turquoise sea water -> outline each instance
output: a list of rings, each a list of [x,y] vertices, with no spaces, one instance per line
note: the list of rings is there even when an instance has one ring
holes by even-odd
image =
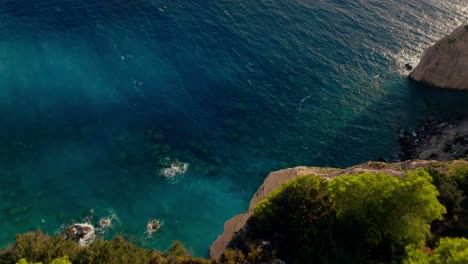
[[[381,157],[392,160],[398,149],[394,134],[395,128],[413,126],[418,118],[433,115],[453,115],[467,112],[468,94],[459,92],[437,90],[417,85],[407,80],[402,66],[407,60],[416,63],[424,48],[468,19],[468,0],[380,0],[362,1],[340,0],[245,1],[79,0],[2,0],[0,7],[0,246],[12,243],[15,234],[37,229],[53,234],[68,224],[86,221],[96,224],[101,217],[114,217],[113,227],[104,233],[106,239],[121,233],[139,245],[151,248],[166,249],[173,240],[182,240],[195,255],[206,256],[209,245],[222,231],[224,221],[247,208],[249,200],[269,171],[299,165],[344,167]],[[152,236],[145,235],[146,223],[155,217],[163,222],[162,230]],[[168,178],[170,164],[189,166],[185,173]]]

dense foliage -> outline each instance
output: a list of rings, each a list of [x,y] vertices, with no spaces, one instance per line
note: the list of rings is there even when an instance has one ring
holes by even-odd
[[[446,173],[437,168],[409,172],[404,176],[398,177],[381,173],[363,173],[355,175],[344,175],[327,182],[315,176],[301,176],[287,183],[269,195],[267,199],[258,204],[246,230],[238,235],[232,246],[247,253],[244,243],[259,243],[259,241],[268,241],[272,244],[271,249],[280,259],[296,263],[384,263],[408,261],[409,248],[418,249],[425,245],[428,251],[438,246],[441,237],[468,236],[468,201],[467,197],[468,175],[468,165],[455,162]],[[433,253],[441,252],[447,240],[442,239],[440,246]]]
[[[365,256],[367,252],[373,254],[375,258],[389,259],[403,252],[406,245],[423,243],[430,234],[430,223],[436,219],[441,219],[446,210],[437,200],[438,191],[435,186],[431,184],[431,176],[426,172],[421,170],[413,173],[409,172],[406,177],[400,178],[385,174],[378,174],[364,173],[360,175],[344,176],[332,180],[329,184],[329,193],[338,212],[337,218],[340,228],[344,228],[352,237],[348,238],[350,243],[354,240],[360,241],[358,251],[360,255]]]
[[[85,263],[130,263],[135,264],[162,263],[212,263],[211,261],[199,258],[190,257],[185,249],[179,242],[175,242],[171,248],[166,252],[160,252],[153,250],[142,249],[127,241],[120,237],[110,241],[97,240],[88,247],[82,247],[71,241],[67,241],[61,236],[50,237],[39,232],[32,232],[21,235],[18,235],[16,239],[16,245],[0,252],[0,263],[4,264],[21,263],[67,264],[69,262],[74,264]]]
[[[443,221],[436,221],[432,227],[433,234],[435,235],[433,243],[437,243],[437,238],[447,236],[455,237],[460,236],[468,238],[468,167],[462,163],[456,163],[452,165],[447,173],[442,173],[434,169],[428,169],[428,171],[433,178],[436,186],[440,193],[438,199],[447,209],[447,213],[445,216]]]
[[[407,258],[402,262],[405,264],[464,264],[468,263],[468,239],[462,238],[442,238],[438,247],[436,247],[432,253],[433,254],[429,254],[421,248],[417,248],[413,246],[409,246],[407,250],[408,251]]]
[[[281,255],[286,255],[305,256],[326,254],[333,241],[326,240],[333,228],[334,217],[335,213],[329,200],[327,195],[326,182],[318,177],[304,177],[304,176],[292,181],[272,193],[269,198],[259,203],[255,210],[255,225],[257,234],[270,240],[275,242],[275,248],[281,248]],[[321,237],[321,240],[317,240],[316,237]],[[280,232],[284,230],[288,232]]]
[[[68,256],[63,256],[65,257],[57,258],[56,258],[49,263],[51,264],[71,264],[73,263],[69,260]],[[28,261],[24,258],[23,258],[16,264],[44,264],[41,262],[30,262]]]

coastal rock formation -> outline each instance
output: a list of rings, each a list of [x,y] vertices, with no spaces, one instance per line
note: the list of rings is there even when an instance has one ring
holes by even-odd
[[[237,215],[225,222],[224,227],[224,231],[210,247],[210,257],[213,259],[219,258],[232,240],[235,233],[242,230],[245,226],[248,220],[252,215],[255,207],[259,202],[267,197],[272,191],[288,181],[301,175],[316,175],[328,180],[332,179],[338,176],[348,174],[354,174],[366,172],[379,172],[397,176],[403,176],[407,171],[422,168],[433,167],[441,172],[447,173],[450,163],[446,162],[418,160],[398,163],[369,162],[356,166],[345,169],[316,167],[299,167],[282,170],[270,173],[255,194],[251,200],[249,208],[245,213]],[[463,161],[453,161],[456,162],[465,162]]]
[[[401,150],[399,156],[400,160],[425,159],[447,161],[457,159],[468,159],[468,117],[456,117],[444,120],[439,120],[432,118],[428,118],[421,120],[414,131],[401,129],[397,131]]]
[[[422,82],[436,87],[452,89],[468,90],[468,25],[463,25],[449,35],[445,37],[434,45],[425,50],[421,59],[421,60],[410,76],[413,80]]]
[[[81,246],[87,246],[91,244],[95,239],[95,228],[91,224],[83,223],[77,223],[79,224],[74,224],[71,226],[67,227],[64,229],[65,233],[65,238],[76,242]]]
[[[147,234],[150,235],[151,235],[156,232],[160,229],[161,225],[159,220],[153,219],[154,220],[150,220],[147,224]]]
[[[112,226],[112,222],[110,218],[101,218],[99,222],[99,225],[101,229],[111,228],[110,227]]]

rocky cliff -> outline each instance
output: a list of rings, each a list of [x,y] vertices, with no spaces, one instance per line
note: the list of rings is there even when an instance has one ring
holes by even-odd
[[[452,89],[468,90],[468,25],[463,25],[458,28],[449,35],[424,51],[421,60],[415,69],[410,74],[410,78],[436,87]]]
[[[409,161],[398,163],[369,162],[356,166],[345,169],[314,167],[299,167],[282,170],[270,173],[253,197],[250,203],[249,209],[245,213],[237,215],[225,222],[224,227],[224,231],[210,247],[210,257],[214,259],[219,258],[233,238],[234,234],[244,228],[248,219],[252,216],[254,208],[259,202],[267,197],[267,195],[287,181],[302,175],[316,175],[327,179],[331,179],[340,175],[361,173],[366,172],[380,172],[397,176],[403,176],[407,171],[422,168],[431,167],[443,173],[447,172],[449,167],[452,162],[445,162],[433,161],[417,160],[415,161]],[[456,162],[462,162],[468,165],[468,161],[453,161]]]

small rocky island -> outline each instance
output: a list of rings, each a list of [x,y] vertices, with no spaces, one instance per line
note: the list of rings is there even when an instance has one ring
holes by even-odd
[[[442,39],[432,46],[425,50],[421,59],[418,65],[410,74],[410,78],[416,81],[428,84],[435,87],[451,89],[468,90],[468,24],[461,26],[447,36]]]

